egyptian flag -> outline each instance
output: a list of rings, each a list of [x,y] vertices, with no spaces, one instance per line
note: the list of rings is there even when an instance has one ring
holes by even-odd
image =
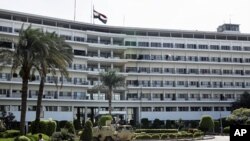
[[[105,14],[100,13],[95,10],[93,12],[93,17],[96,18],[97,18],[105,24],[107,23],[107,16],[103,15]]]

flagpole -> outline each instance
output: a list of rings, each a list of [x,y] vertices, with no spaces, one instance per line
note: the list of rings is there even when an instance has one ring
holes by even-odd
[[[76,19],[76,0],[74,2],[74,22]]]

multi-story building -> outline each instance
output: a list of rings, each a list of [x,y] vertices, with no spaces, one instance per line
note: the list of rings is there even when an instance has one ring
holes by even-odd
[[[55,32],[59,35],[65,37],[66,41],[73,47],[74,55],[73,63],[69,65],[70,78],[66,79],[59,76],[56,78],[58,82],[63,82],[63,88],[56,87],[51,76],[47,76],[45,89],[43,99],[43,118],[52,118],[58,120],[72,120],[76,117],[76,113],[79,112],[81,118],[87,118],[91,115],[95,115],[107,112],[108,104],[107,100],[105,96],[106,91],[91,89],[96,85],[101,84],[99,73],[112,69],[117,70],[119,74],[126,76],[126,87],[115,89],[112,104],[114,113],[124,114],[126,120],[134,120],[138,122],[142,118],[148,118],[153,121],[156,118],[163,120],[175,120],[179,119],[188,120],[198,120],[202,115],[207,114],[211,115],[215,119],[226,116],[230,114],[230,103],[238,99],[243,92],[250,90],[250,34],[244,34],[239,32],[239,25],[229,24],[225,24],[219,27],[216,32],[160,29],[140,28],[98,25],[36,15],[4,10],[0,10],[0,37],[17,38],[22,24],[26,27],[31,24],[33,28],[39,28],[47,32]],[[20,117],[21,77],[13,78],[10,72],[10,68],[7,67],[0,71],[0,112],[4,109],[15,114],[17,121]],[[38,92],[39,76],[37,73],[35,81],[29,82],[27,121],[31,121],[35,119],[36,100]],[[13,49],[15,44],[2,41],[0,45],[2,47]]]

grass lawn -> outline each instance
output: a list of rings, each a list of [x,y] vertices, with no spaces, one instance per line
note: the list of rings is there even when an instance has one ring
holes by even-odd
[[[14,138],[0,138],[0,141],[14,141]]]

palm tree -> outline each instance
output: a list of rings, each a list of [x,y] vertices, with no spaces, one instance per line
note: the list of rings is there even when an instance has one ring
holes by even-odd
[[[48,73],[52,73],[53,78],[57,78],[55,76],[58,69],[62,77],[63,76],[68,77],[68,73],[67,69],[68,65],[72,62],[73,58],[73,56],[72,47],[66,43],[64,39],[57,36],[57,34],[53,33],[45,33],[44,36],[44,41],[48,43],[49,53],[47,54],[40,54],[40,55],[37,60],[36,66],[35,66],[38,71],[41,78],[39,87],[39,91],[37,101],[36,117],[36,121],[39,121],[40,119],[41,105],[43,96],[44,86],[45,80]],[[57,85],[57,81],[58,80],[54,79],[55,84]]]
[[[113,92],[113,89],[119,86],[124,86],[124,83],[125,77],[121,75],[117,75],[116,71],[112,70],[111,70],[109,71],[108,71],[104,73],[100,73],[102,84],[103,82],[102,86],[106,87],[108,89],[108,93],[107,95],[109,106],[108,111],[109,109],[109,113],[111,116],[111,111],[112,109],[111,104]]]
[[[43,34],[40,29],[32,29],[30,25],[27,29],[23,30],[23,26],[21,29],[19,35],[18,40],[16,43],[13,41],[16,45],[15,44],[14,50],[4,49],[0,48],[0,61],[2,65],[6,64],[6,62],[11,62],[11,73],[14,73],[19,70],[19,73],[22,79],[21,98],[21,108],[20,127],[20,132],[22,135],[25,134],[25,121],[26,117],[27,101],[27,97],[28,83],[31,78],[31,73],[33,73],[32,69],[33,69],[36,58],[39,54],[44,54],[48,53],[48,49],[46,43],[42,42],[43,36]]]

